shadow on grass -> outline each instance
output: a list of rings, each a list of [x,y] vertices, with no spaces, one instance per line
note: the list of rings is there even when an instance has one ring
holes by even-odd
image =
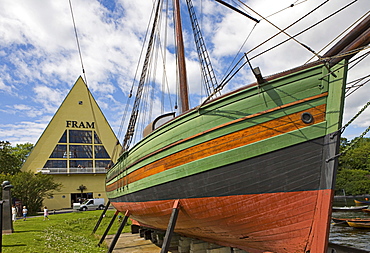
[[[28,246],[25,244],[14,244],[12,245],[2,245],[2,247],[13,247],[24,246]]]
[[[17,230],[12,233],[20,233],[35,232],[40,232],[44,231],[41,229],[39,230],[27,230],[21,231],[23,230]]]

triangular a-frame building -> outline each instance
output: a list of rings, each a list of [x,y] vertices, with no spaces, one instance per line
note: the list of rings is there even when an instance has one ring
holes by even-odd
[[[106,198],[105,193],[105,178],[106,168],[111,161],[115,162],[121,149],[119,142],[91,93],[81,77],[79,77],[37,142],[22,168],[23,171],[42,172],[40,173],[53,175],[55,181],[63,184],[61,192],[55,192],[52,198],[44,200],[44,204],[50,209],[59,209],[71,207],[73,202],[91,198]]]

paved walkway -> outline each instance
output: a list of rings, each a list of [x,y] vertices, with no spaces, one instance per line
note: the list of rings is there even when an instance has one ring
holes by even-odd
[[[159,253],[161,249],[155,245],[149,240],[145,240],[144,238],[140,238],[139,234],[123,233],[118,240],[113,251],[113,252],[128,253]],[[105,240],[109,248],[109,246],[114,236],[115,235],[107,235],[106,239]]]

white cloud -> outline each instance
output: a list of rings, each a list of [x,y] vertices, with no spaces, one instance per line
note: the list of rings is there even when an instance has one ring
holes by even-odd
[[[2,130],[1,136],[7,136],[6,140],[9,141],[14,147],[16,144],[20,144],[28,142],[35,144],[39,138],[46,127],[47,123],[43,123],[35,121],[36,122],[19,122],[16,124],[0,124],[0,127]]]
[[[17,142],[36,141],[50,119],[78,77],[83,75],[68,1],[28,0],[1,0],[0,5],[0,53],[1,64],[0,79],[0,102],[2,106],[0,114],[5,121],[0,127],[0,139],[7,139]],[[132,1],[119,0],[114,3],[115,9],[111,11],[95,0],[72,0],[72,4],[87,82],[90,89],[109,122],[115,130],[119,128],[121,114],[131,86],[151,12],[152,2],[144,0]],[[218,76],[223,74],[228,62],[240,48],[254,25],[253,21],[212,1],[194,1],[197,13],[202,10],[204,17],[197,16],[202,28],[214,68]],[[369,9],[368,0],[360,0],[345,12],[346,19],[339,16],[321,24],[297,39],[318,51],[337,34]],[[270,51],[261,57],[252,61],[253,66],[259,66],[265,76],[302,64],[312,56],[309,51],[292,41],[281,47]],[[268,18],[280,28],[284,28],[322,2],[318,0],[308,1]],[[349,2],[345,0],[328,1],[324,7],[287,31],[291,36]],[[265,39],[279,31],[265,21],[261,21],[256,27],[242,50],[243,53],[258,45]],[[367,85],[346,100],[344,121],[349,120],[368,100],[369,89]],[[290,5],[292,0],[270,1],[249,0],[248,4],[262,15],[267,16]],[[198,101],[205,94],[196,86],[200,83],[199,66],[195,61],[196,57],[193,51],[188,60],[188,77],[190,93],[196,95]],[[167,62],[171,65],[166,69],[169,89],[172,95],[176,93],[175,84],[176,80],[175,59],[171,53],[174,43],[173,39],[168,38]],[[237,82],[226,87],[225,91],[237,86],[247,84],[254,79],[247,69],[236,76]],[[350,72],[349,80],[368,74],[369,59]],[[367,111],[353,124],[359,131],[369,124],[370,115]],[[279,36],[250,54],[252,56],[287,38],[286,34]],[[193,46],[191,31],[187,31],[184,36],[186,45]],[[158,63],[156,80],[158,84],[162,79],[160,72],[162,66]],[[42,118],[43,122],[36,122],[34,118]],[[247,12],[253,16],[260,19],[255,13]],[[173,34],[173,28],[169,28],[169,35]],[[10,115],[18,117],[6,117]]]
[[[11,93],[11,86],[9,86],[5,84],[4,83],[0,78],[0,91],[6,92],[7,93]]]
[[[46,112],[50,113],[54,113],[58,107],[59,107],[65,96],[66,92],[61,91],[57,89],[53,89],[49,87],[45,86],[37,85],[33,90],[35,93],[34,101],[38,101],[37,102],[42,104],[45,111]]]

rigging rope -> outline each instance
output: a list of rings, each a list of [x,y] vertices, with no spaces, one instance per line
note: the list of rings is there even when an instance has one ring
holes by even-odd
[[[340,156],[345,154],[346,153],[361,139],[370,131],[370,126],[368,126],[366,130],[358,137],[354,139],[350,145],[346,147],[343,151],[339,153],[334,156],[327,159],[326,162],[329,162]],[[346,127],[348,127],[360,114],[364,112],[366,108],[370,105],[370,101],[368,101],[360,111],[346,124],[335,133],[341,132],[339,133],[343,133]]]
[[[151,52],[153,48],[154,36],[158,22],[158,18],[160,10],[160,2],[158,2],[156,7],[154,19],[149,42],[147,46],[147,50],[141,75],[138,88],[137,90],[135,99],[127,129],[123,142],[123,150],[127,151],[132,141],[135,131],[136,123],[139,115],[139,111],[140,101],[143,89],[144,82],[147,80],[148,68],[148,63],[150,59]]]
[[[289,38],[268,49],[250,58],[250,60],[251,60],[273,49],[283,44],[292,39],[310,51],[317,57],[320,59],[320,56],[306,45],[301,43],[294,38],[296,37],[311,29],[319,24],[337,14],[347,8],[351,5],[358,1],[359,0],[355,0],[350,3],[333,13],[323,19],[319,21],[307,28],[298,33],[293,36],[291,36],[287,34],[283,31],[282,32],[289,36]],[[271,24],[280,30],[280,29],[268,21]],[[251,51],[247,52],[250,53]],[[246,6],[249,8],[247,5]],[[328,1],[330,0],[326,0]]]
[[[88,97],[89,101],[89,105],[90,105],[96,127],[94,133],[95,135],[95,131],[99,138],[101,138],[99,123],[96,118],[96,114],[94,109],[93,104],[94,101],[90,91],[89,91],[86,74],[84,67],[82,54],[77,31],[74,15],[71,0],[69,0],[69,3],[71,15],[73,23],[74,31],[80,60],[82,70],[87,91],[89,95]],[[109,168],[115,159],[115,155],[120,155],[118,154],[117,153],[117,149],[119,145],[119,141],[117,141],[117,142],[113,149],[112,154],[110,157],[110,161],[108,165]],[[93,139],[96,136],[92,136]]]
[[[129,108],[130,104],[129,99],[128,99],[125,106],[124,112],[122,116],[120,125],[117,136],[120,139],[122,135],[124,126],[126,122],[126,119],[129,113]],[[141,60],[142,59],[145,47],[145,43],[143,43],[143,45],[141,49],[139,58],[138,63],[136,67],[135,73],[130,90],[128,97],[129,98],[133,97],[132,96],[133,89],[135,85],[135,81],[139,71],[139,68]],[[155,12],[155,4],[153,1],[153,6],[152,10],[147,27],[145,35],[143,40],[144,42],[148,40],[147,39],[150,29],[150,22],[153,18],[153,16]],[[123,151],[123,146],[122,149],[121,151]]]
[[[193,4],[191,0],[186,0],[189,14],[191,22],[195,43],[202,74],[203,80],[205,85],[205,89],[208,96],[217,88],[218,84],[208,52],[199,24],[194,8]]]
[[[348,28],[343,31],[337,36],[332,40],[325,46],[319,51],[318,50],[318,54],[319,54],[324,50],[331,44],[339,38],[344,34],[358,23],[366,16],[370,13],[370,11],[367,12],[350,25]],[[309,60],[307,60],[305,64],[306,64],[311,61],[314,57],[313,55]]]
[[[321,58],[321,60],[327,61],[333,59],[338,58],[342,58],[346,56],[353,55],[351,54],[356,54],[360,52],[369,48],[370,48],[370,46],[368,45],[366,46],[360,47],[350,51],[347,51],[343,53],[338,54],[333,56]]]
[[[265,18],[264,18],[252,9],[243,3],[242,4],[246,6],[249,10],[250,9],[269,23],[276,27],[276,28],[280,30],[280,32],[271,37],[267,40],[262,43],[249,51],[249,52],[245,54],[245,56],[256,49],[260,46],[267,42],[281,33],[284,33],[292,39],[296,41],[293,37],[284,32],[286,30],[300,21],[307,16],[315,11],[329,1],[329,0],[326,1],[301,18],[289,26],[282,30],[280,29],[270,22]],[[231,72],[234,70],[244,57],[241,57],[237,64],[235,64],[233,68],[226,76],[222,78],[222,80],[220,84],[216,89],[215,91],[220,92],[224,87],[247,63],[247,61],[245,62],[233,73]],[[309,47],[299,42],[297,43],[299,43],[307,49],[314,53],[315,55],[319,57],[316,53],[312,51]],[[253,27],[251,31],[241,48],[242,48],[248,39],[252,32],[256,26],[257,22],[254,27]],[[211,96],[210,96],[198,107],[200,107],[204,104],[209,100]],[[308,0],[304,0],[303,2],[297,3],[300,4],[304,2]],[[293,3],[290,7],[294,7]],[[252,59],[260,55],[250,58]],[[232,63],[235,61],[236,55]],[[229,67],[227,71],[231,68]],[[239,50],[238,54],[241,51]],[[271,50],[272,48],[268,49]],[[298,0],[295,2],[296,3]]]
[[[269,38],[262,43],[261,43],[247,52],[246,54],[248,54],[252,52],[261,46],[277,36],[282,33],[286,33],[283,31],[285,31],[293,26],[304,19],[305,18],[324,5],[325,4],[329,2],[329,0],[326,0],[326,1],[322,3],[318,6],[299,19],[294,22],[290,25],[285,28]],[[317,56],[316,52],[315,54],[314,52],[315,56]],[[274,47],[270,48],[273,49]],[[294,36],[292,37],[297,37],[295,36]],[[282,42],[285,43],[285,42],[286,41]],[[280,45],[279,43],[278,45]]]
[[[166,3],[166,8],[165,19],[164,17],[165,22],[164,25],[165,29],[164,36],[165,34],[164,41],[163,50],[160,52],[162,52],[163,66],[162,85],[161,100],[161,114],[165,113],[164,112],[164,100],[165,102],[164,96],[166,88],[168,89],[168,94],[170,94],[169,92],[169,88],[167,78],[166,62],[167,60],[166,55],[167,57],[167,52],[166,47],[167,49],[168,35],[168,18],[167,18],[169,14],[169,1],[167,0]],[[171,97],[169,96],[170,109],[171,108],[173,108],[172,105]]]
[[[358,84],[362,81],[365,80],[365,79],[370,77],[370,75],[368,75],[353,81],[350,83],[356,83],[350,87],[347,88],[346,92],[346,96],[344,97],[347,97],[354,93],[355,92],[360,88],[364,86],[364,85],[370,81],[370,79],[361,84]],[[370,55],[370,52],[365,53],[367,54],[362,55],[354,60],[354,61],[358,61],[356,63],[351,66],[348,70],[352,69],[355,66],[363,60],[368,56]],[[350,92],[351,88],[355,88],[355,89]],[[350,84],[349,82],[347,85]],[[351,93],[347,94],[349,92]]]
[[[370,75],[368,75],[366,76],[361,78],[357,80],[356,79],[356,84],[355,84],[350,87],[346,88],[347,89],[346,93],[349,92],[350,89],[355,88],[355,89],[348,94],[347,93],[345,97],[347,97],[354,93],[355,92],[360,88],[364,86],[364,85],[370,81],[370,79],[361,84],[358,84],[359,82],[364,80],[365,78],[369,78],[370,76]]]
[[[219,89],[220,87],[223,87],[223,84],[228,76],[230,76],[230,75],[232,72],[241,61],[244,57],[242,56],[237,63],[234,65],[235,59],[236,61],[236,58],[239,54],[245,45],[247,41],[250,37],[251,35],[258,23],[255,23],[253,27],[248,35],[237,53],[226,71],[228,74],[225,75],[221,80],[220,85],[215,89]],[[233,64],[234,66],[230,71],[231,66],[233,66]],[[233,74],[232,76],[234,76]],[[222,88],[220,89],[221,90]]]
[[[340,156],[345,154],[356,144],[370,131],[370,126],[368,126],[366,130],[358,137],[353,140],[350,145],[347,146],[343,151],[332,157],[326,160],[326,162],[329,162]]]
[[[316,55],[317,55],[314,50],[311,49],[311,48],[297,40],[297,39],[294,38],[297,36],[292,36],[285,32],[286,31],[281,29],[273,23],[271,22],[261,15],[244,3],[241,2],[241,0],[238,1],[240,2],[249,9],[253,12],[271,25],[273,26],[281,32],[279,33],[283,33],[289,37],[288,41],[289,40],[291,39],[293,40],[308,50],[312,53]],[[258,56],[256,56],[249,59],[251,60]],[[260,54],[257,55],[260,55],[265,52],[265,51]],[[328,1],[330,0],[326,0]],[[280,45],[279,43],[278,45]],[[274,46],[273,48],[275,48]]]
[[[355,139],[348,147],[347,146],[345,150],[342,150],[344,151],[339,154],[342,155],[343,155],[350,149],[361,139],[370,131],[370,126],[367,127],[367,128],[359,137],[355,138]]]
[[[244,62],[241,67],[239,67],[225,82],[225,79],[219,84],[213,92],[213,93],[208,96],[197,108],[201,108],[207,101],[217,93],[221,91],[226,85],[230,79],[231,79],[237,74],[239,70],[243,68],[246,63],[247,62]],[[228,77],[241,61],[243,58],[242,56],[241,58],[238,62],[229,73],[225,78]]]
[[[84,77],[86,85],[87,85],[87,80],[85,71],[82,58],[82,55],[79,42],[77,32],[74,16],[72,7],[71,0],[69,0],[70,9],[73,23],[75,35],[76,40],[79,54],[82,70]]]
[[[300,0],[296,0],[295,2],[287,7],[284,8],[274,13],[267,16],[265,17],[268,18],[277,14],[290,8],[294,7],[307,1],[309,0],[303,0],[302,2],[296,3]]]
[[[244,56],[241,57],[235,65],[234,64],[235,61],[238,54],[239,54],[246,43],[247,41],[250,37],[255,28],[258,23],[255,23],[253,27],[237,53],[226,71],[229,73],[225,75],[221,80],[220,84],[215,88],[214,92],[207,97],[202,103],[202,104],[197,107],[199,108],[203,105],[213,96],[217,93],[220,92],[225,87],[229,80],[233,78],[239,71],[239,70],[245,66],[246,62],[242,64],[242,66],[237,69],[234,73],[232,73],[234,70],[238,65],[244,58]],[[233,64],[234,66],[230,71],[230,69]]]
[[[341,132],[343,132],[345,129],[346,128],[357,118],[359,117],[359,115],[363,113],[367,108],[370,104],[370,101],[368,101],[360,111],[346,124],[341,128]]]
[[[362,55],[354,59],[353,60],[352,62],[358,61],[352,65],[348,70],[352,69],[354,67],[368,56],[369,56],[370,52],[370,51],[366,53],[365,53]],[[370,46],[365,47],[367,48]]]
[[[274,48],[275,48],[288,41],[292,39],[310,51],[315,54],[315,56],[321,59],[321,57],[309,47],[298,41],[294,38],[309,30],[331,17],[335,15],[348,7],[359,0],[355,0],[340,9],[328,16],[318,22],[314,24],[297,34],[293,36],[291,36],[284,31],[286,30],[294,25],[321,7],[325,4],[331,0],[327,0],[316,7],[304,16],[293,23],[289,26],[282,30],[270,22],[252,9],[250,7],[243,3],[242,4],[262,18],[280,30],[279,32],[262,43],[250,50],[245,54],[247,54],[253,51],[259,47],[263,44],[275,37],[279,34],[284,33],[289,37],[288,39],[250,58],[251,60]],[[247,64],[247,62],[244,62],[232,75],[232,72],[237,66],[243,58],[243,56],[234,67],[222,80],[220,84],[215,91],[221,91],[223,88],[237,72]],[[365,47],[360,49],[354,50],[350,52],[346,52],[346,54],[339,55],[334,57],[342,57],[348,54],[354,54],[358,52],[367,48]],[[202,104],[201,107],[209,99],[208,97]],[[299,4],[305,1],[298,3]],[[233,62],[236,59],[234,58]],[[228,77],[231,75],[229,79]],[[329,58],[324,58],[327,59]]]
[[[318,79],[321,80],[327,76],[332,75],[334,75],[334,72],[347,66],[351,63],[357,61],[355,64],[348,69],[349,70],[359,63],[360,62],[366,57],[368,56],[370,52],[367,53],[351,61],[344,64],[339,68],[334,71],[334,70],[329,71],[327,74]],[[370,47],[368,46],[364,46],[366,47],[361,47],[357,49],[350,51],[348,51],[342,54],[335,55],[330,57],[326,57],[321,59],[323,61],[329,61],[336,58],[339,58],[353,54],[355,54],[359,52],[368,48]],[[363,58],[359,60],[358,60],[359,58]]]

